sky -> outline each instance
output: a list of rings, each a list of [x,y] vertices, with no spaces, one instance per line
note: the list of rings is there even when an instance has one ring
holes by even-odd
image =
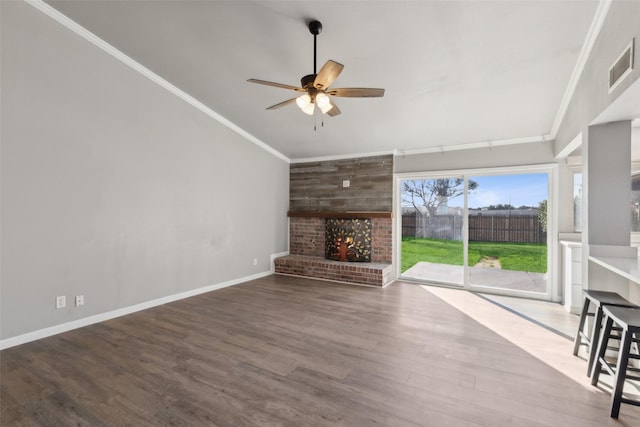
[[[469,194],[468,200],[469,208],[478,208],[487,207],[491,205],[506,204],[510,204],[515,207],[526,206],[538,207],[540,201],[548,199],[548,175],[545,173],[537,173],[534,174],[494,175],[490,176],[470,176],[469,179],[476,181],[478,184],[477,188]],[[463,199],[461,195],[460,197],[448,200],[448,206],[453,207],[463,206]]]
[[[548,174],[520,174],[518,175],[478,176],[470,176],[469,178],[477,182],[478,186],[476,190],[470,192],[468,199],[469,208],[477,208],[486,207],[490,205],[505,204],[510,204],[515,207],[526,206],[530,206],[537,207],[540,202],[548,198]]]

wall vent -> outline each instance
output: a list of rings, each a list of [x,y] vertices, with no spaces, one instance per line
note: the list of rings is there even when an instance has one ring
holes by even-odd
[[[611,93],[620,82],[633,70],[634,44],[634,38],[628,46],[617,59],[613,65],[609,68],[609,93]]]

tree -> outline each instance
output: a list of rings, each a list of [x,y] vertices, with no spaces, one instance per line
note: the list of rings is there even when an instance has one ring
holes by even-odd
[[[541,228],[545,233],[547,230],[547,200],[542,200],[544,201],[539,202],[539,207],[538,216]]]
[[[487,210],[515,210],[515,207],[510,204],[498,204],[496,205],[489,205],[487,208]]]
[[[446,179],[423,180],[405,180],[402,184],[402,200],[404,204],[408,204],[412,206],[419,212],[424,208],[426,208],[428,215],[432,216],[436,215],[439,207],[447,203],[448,200],[454,198],[463,194],[464,186],[464,182],[462,178],[444,178]],[[470,191],[474,190],[478,187],[478,183],[472,180],[468,180],[468,188]]]

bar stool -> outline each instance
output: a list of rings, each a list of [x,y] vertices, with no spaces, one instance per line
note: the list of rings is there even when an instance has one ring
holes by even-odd
[[[591,384],[596,386],[602,369],[614,377],[610,417],[618,418],[620,407],[622,403],[640,406],[640,400],[631,400],[622,396],[625,379],[640,381],[640,375],[629,375],[628,371],[640,373],[640,369],[629,366],[629,359],[640,360],[640,354],[631,354],[632,343],[640,344],[640,308],[632,308],[605,306],[603,310],[605,325],[597,349],[597,357],[593,367],[591,378]],[[620,345],[616,364],[610,363],[604,358],[610,338],[615,338],[612,333],[614,329],[614,324],[618,326],[621,330]]]
[[[589,354],[587,366],[587,375],[590,375],[593,368],[594,361],[602,324],[603,314],[603,306],[612,306],[634,308],[639,307],[627,300],[615,292],[592,290],[583,290],[584,302],[577,332],[574,343],[573,355],[577,355],[581,345],[586,346]],[[595,317],[593,326],[590,331],[584,331],[585,324],[587,317]],[[596,311],[592,313],[588,312],[592,303],[595,307]]]

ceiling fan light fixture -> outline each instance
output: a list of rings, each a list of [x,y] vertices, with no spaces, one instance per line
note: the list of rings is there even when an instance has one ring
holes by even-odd
[[[331,103],[329,96],[328,96],[324,93],[317,93],[315,101],[318,107],[322,112],[324,115],[334,107]]]
[[[302,109],[303,112],[308,115],[313,115],[314,113],[315,104],[312,103],[307,106],[303,108]]]
[[[311,102],[301,107],[301,109],[305,114],[310,115],[314,115],[315,105],[313,102]]]
[[[304,110],[306,106],[307,108],[311,103],[311,99],[309,95],[310,94],[304,94],[296,98],[296,103],[300,109]]]
[[[318,106],[322,112],[324,114],[328,113],[332,108],[333,110],[333,105],[329,103],[329,104],[326,105],[322,107],[318,104]]]
[[[330,105],[330,100],[328,96],[326,94],[322,93],[318,93],[316,96],[316,100],[315,100],[318,107],[322,109],[327,106]]]
[[[313,103],[309,94],[305,94],[296,98],[296,103],[301,110],[306,114],[311,115],[313,115],[314,111],[315,104]]]

